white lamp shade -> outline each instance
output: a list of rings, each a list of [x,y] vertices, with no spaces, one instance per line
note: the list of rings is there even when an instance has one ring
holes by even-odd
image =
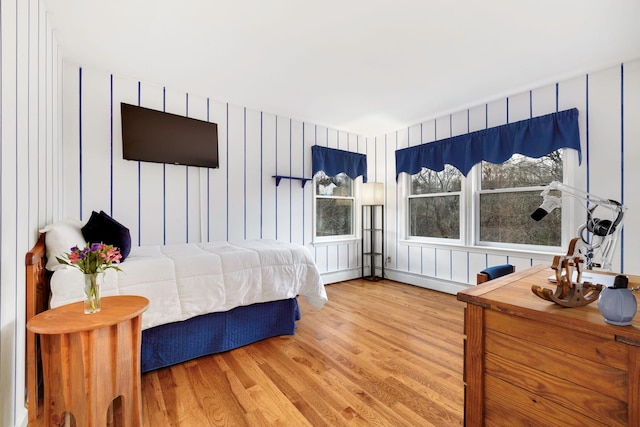
[[[361,205],[384,205],[384,184],[376,182],[366,182],[368,183],[363,183],[361,191]]]

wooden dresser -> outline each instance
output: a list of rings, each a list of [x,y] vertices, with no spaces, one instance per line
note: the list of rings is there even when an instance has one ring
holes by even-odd
[[[465,353],[464,358],[465,404],[465,426],[640,426],[640,315],[634,317],[632,326],[615,326],[605,323],[596,302],[584,307],[565,308],[535,296],[530,289],[534,285],[555,289],[546,279],[554,273],[549,267],[539,266],[514,273],[458,293],[457,299],[467,303],[465,314]],[[640,276],[629,276],[630,288],[640,285]]]

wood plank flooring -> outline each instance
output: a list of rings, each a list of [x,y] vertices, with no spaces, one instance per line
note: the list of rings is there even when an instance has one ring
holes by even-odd
[[[321,310],[315,310],[300,298],[302,316],[295,336],[276,337],[234,350],[143,374],[142,385],[144,422],[146,427],[167,426],[195,427],[209,426],[460,426],[463,422],[463,303],[457,301],[455,296],[385,280],[377,282],[353,280],[325,286],[330,300]]]
[[[317,311],[300,299],[302,316],[295,336],[273,338],[222,354],[207,357],[143,375],[144,421],[147,426],[441,426],[462,426],[463,406],[462,358],[463,336],[463,304],[455,300],[455,296],[388,281],[373,282],[356,280],[327,285],[329,303]]]

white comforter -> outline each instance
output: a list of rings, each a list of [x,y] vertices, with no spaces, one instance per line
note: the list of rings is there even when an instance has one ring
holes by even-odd
[[[295,297],[302,294],[313,307],[321,308],[328,299],[318,270],[307,247],[271,240],[250,240],[239,242],[216,242],[134,247],[124,263],[120,263],[121,273],[109,268],[105,274],[105,282],[101,292],[102,296],[119,295],[139,295],[150,299],[149,307],[142,317],[142,325],[144,329],[171,322],[180,321],[205,313],[226,311],[235,307]],[[51,282],[52,299],[50,305],[54,307],[84,299],[83,274],[73,266],[54,272]]]

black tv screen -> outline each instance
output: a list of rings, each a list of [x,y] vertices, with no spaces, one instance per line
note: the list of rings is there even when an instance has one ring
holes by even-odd
[[[122,138],[123,154],[123,159],[213,168],[219,168],[218,155],[218,139],[217,124],[129,104],[121,103]]]

